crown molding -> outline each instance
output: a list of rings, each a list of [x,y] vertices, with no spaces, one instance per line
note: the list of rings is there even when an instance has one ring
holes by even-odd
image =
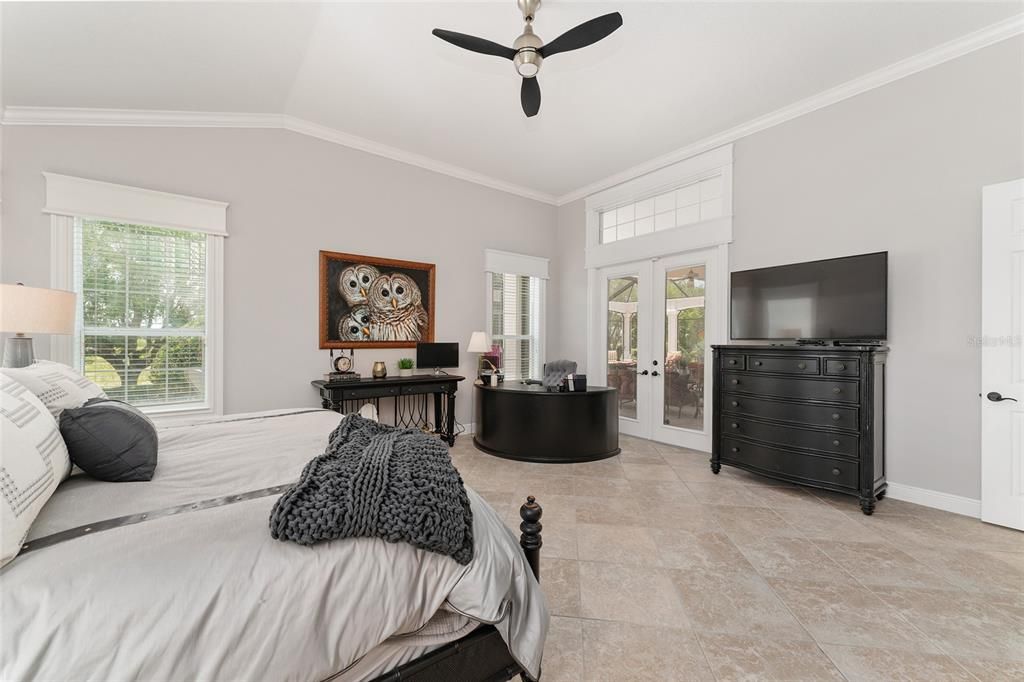
[[[481,174],[471,170],[380,143],[302,119],[285,115],[282,128],[290,131],[330,142],[375,155],[383,157],[473,183],[547,204],[556,205],[556,197],[550,194]]]
[[[498,179],[434,159],[383,144],[290,115],[228,112],[163,111],[153,110],[8,106],[3,111],[2,125],[130,127],[219,128],[252,128],[284,130],[315,138],[497,190],[555,206],[556,199],[553,195]]]
[[[1024,33],[1024,12],[991,25],[849,81],[755,119],[650,160],[558,197],[555,204],[561,206],[659,169],[831,105],[1005,40]]]

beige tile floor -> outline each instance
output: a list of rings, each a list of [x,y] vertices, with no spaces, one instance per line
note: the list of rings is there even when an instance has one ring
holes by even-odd
[[[544,662],[544,682],[611,680],[981,680],[1024,680],[1024,534],[963,517],[891,499],[879,502],[874,517],[863,517],[854,498],[784,485],[725,467],[718,477],[711,473],[704,454],[623,436],[623,455],[595,463],[560,465],[529,464],[495,458],[475,450],[470,437],[461,438],[451,453],[465,480],[498,509],[510,525],[518,527],[518,507],[527,494],[535,495],[544,508],[542,582],[553,616]]]

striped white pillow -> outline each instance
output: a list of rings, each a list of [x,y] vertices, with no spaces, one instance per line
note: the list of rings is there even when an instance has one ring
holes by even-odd
[[[54,418],[40,400],[24,385],[5,375],[0,375],[0,499],[0,567],[17,556],[33,522],[60,482],[70,471],[70,462],[67,448]]]
[[[81,407],[88,400],[94,398],[107,398],[105,392],[96,384],[67,366],[60,363],[44,360],[38,360],[31,365],[21,368],[0,368],[0,374],[4,374],[24,385],[43,403],[58,422],[61,412],[65,409]]]

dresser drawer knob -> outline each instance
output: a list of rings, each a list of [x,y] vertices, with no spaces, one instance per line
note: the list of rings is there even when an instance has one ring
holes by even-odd
[[[731,406],[734,407],[738,407],[739,405],[738,401],[731,401]]]
[[[736,429],[740,428],[739,427],[739,424],[735,422],[731,423],[731,428]]]
[[[730,365],[734,365],[736,364],[736,360],[734,359],[730,359],[729,362]]]
[[[842,389],[838,386],[834,387],[833,386],[832,392],[835,394],[840,394]]]
[[[757,361],[754,362],[755,367],[756,366],[760,366],[762,365],[762,361],[757,360]]]
[[[834,446],[838,446],[840,445],[840,441],[838,439],[834,439],[832,442],[833,447]]]
[[[831,416],[832,420],[834,421],[838,421],[840,418],[840,414],[838,413],[833,413]]]
[[[739,380],[734,378],[734,379],[731,380],[731,384],[733,385],[737,385],[739,384]]]
[[[739,452],[739,448],[734,446],[734,447],[730,448],[733,453],[737,453]]]
[[[802,369],[800,370],[806,369],[806,363],[802,362],[798,363],[798,369]]]
[[[840,473],[841,473],[839,468],[833,468],[832,470],[832,474],[836,476],[840,475]]]
[[[837,369],[840,371],[844,371],[846,369],[846,365],[842,363],[841,363],[837,365]]]

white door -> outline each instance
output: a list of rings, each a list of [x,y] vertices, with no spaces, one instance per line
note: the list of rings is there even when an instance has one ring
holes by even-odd
[[[727,262],[725,246],[651,260],[641,261],[603,269],[599,280],[600,296],[596,304],[600,306],[599,328],[604,335],[602,360],[607,384],[619,390],[620,433],[710,452],[711,442],[711,418],[704,404],[711,405],[710,344],[724,342],[727,334]]]
[[[711,344],[725,342],[727,331],[727,260],[725,246],[658,259],[653,265],[653,280],[651,328],[651,438],[657,441],[707,452],[711,450],[711,410],[704,407],[712,405]]]
[[[983,192],[982,320],[981,354],[982,358],[982,521],[1024,530],[1024,337],[1024,195],[1024,179],[984,187]]]

